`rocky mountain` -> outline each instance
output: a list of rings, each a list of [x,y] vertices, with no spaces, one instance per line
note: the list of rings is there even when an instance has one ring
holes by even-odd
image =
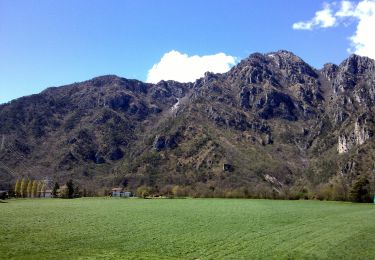
[[[102,76],[84,82],[48,89],[39,94],[21,98],[0,106],[0,183],[4,185],[12,184],[19,177],[42,178],[47,177],[60,182],[72,178],[84,189],[93,193],[102,193],[113,186],[122,185],[133,191],[141,186],[146,187],[154,194],[161,194],[173,191],[196,196],[308,197],[321,197],[335,199],[346,199],[350,188],[359,177],[366,177],[373,186],[375,171],[374,113],[375,93],[375,60],[353,54],[339,65],[327,64],[320,70],[315,69],[291,52],[279,51],[265,54],[254,53],[224,74],[207,73],[195,82],[186,84],[170,81],[162,81],[157,84],[149,84],[113,76]]]

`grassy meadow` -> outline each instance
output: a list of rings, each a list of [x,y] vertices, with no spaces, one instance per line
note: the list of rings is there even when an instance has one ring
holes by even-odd
[[[0,204],[0,259],[252,259],[256,258],[295,259],[307,258],[332,259],[375,259],[375,205],[332,202],[308,201],[243,200],[235,199],[162,199],[158,200],[95,198],[82,198],[73,200],[53,199],[19,199]]]

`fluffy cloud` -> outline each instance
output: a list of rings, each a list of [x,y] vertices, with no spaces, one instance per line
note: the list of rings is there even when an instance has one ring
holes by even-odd
[[[305,22],[298,22],[293,24],[293,29],[300,30],[311,30],[314,28],[319,27],[326,28],[334,26],[336,23],[336,19],[333,15],[332,12],[331,7],[329,4],[325,4],[323,9],[319,11],[316,12],[314,17],[310,20]]]
[[[205,72],[223,73],[228,71],[236,62],[236,58],[222,53],[212,55],[200,56],[196,55],[192,56],[173,50],[171,52],[165,53],[159,62],[153,65],[153,67],[148,71],[147,82],[152,83],[156,83],[162,80],[173,80],[181,82],[192,82],[203,76]]]
[[[375,38],[373,34],[375,23],[375,0],[363,0],[356,2],[344,0],[339,3],[325,4],[322,10],[316,12],[314,18],[305,22],[298,22],[293,24],[293,29],[306,30],[311,30],[317,28],[326,28],[343,24],[345,25],[353,20],[357,22],[356,32],[349,38],[350,40],[351,48],[348,48],[348,51],[373,58],[375,58]]]

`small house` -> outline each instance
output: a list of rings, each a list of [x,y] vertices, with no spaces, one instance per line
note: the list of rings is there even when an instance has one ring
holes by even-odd
[[[53,197],[52,192],[52,190],[50,189],[46,189],[48,190],[42,190],[38,192],[38,196],[36,197],[45,198],[51,198]]]
[[[114,197],[129,197],[131,196],[131,192],[127,191],[123,191],[125,190],[122,188],[113,188],[111,191],[111,196]]]
[[[50,189],[46,190],[45,190],[44,194],[44,198],[52,198],[53,197],[52,192],[52,190]]]

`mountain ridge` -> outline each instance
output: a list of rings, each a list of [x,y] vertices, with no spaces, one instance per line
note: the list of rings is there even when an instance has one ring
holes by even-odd
[[[38,94],[20,98],[0,106],[2,145],[0,152],[0,177],[3,183],[11,184],[18,178],[25,176],[40,178],[47,176],[57,181],[63,181],[72,178],[82,187],[94,193],[102,193],[111,186],[122,185],[133,191],[140,186],[149,187],[156,195],[165,192],[172,185],[198,196],[222,196],[227,193],[245,193],[260,197],[274,197],[298,194],[309,197],[320,197],[323,190],[339,186],[348,189],[359,176],[365,176],[371,180],[374,176],[373,153],[374,141],[375,61],[366,57],[352,55],[338,65],[326,64],[318,71],[291,52],[282,50],[265,54],[255,53],[240,62],[226,73],[216,74],[208,72],[201,78],[191,83],[181,83],[174,81],[161,81],[157,85],[110,75],[100,76],[83,82],[47,89]],[[346,200],[348,194],[342,190],[339,197]]]

